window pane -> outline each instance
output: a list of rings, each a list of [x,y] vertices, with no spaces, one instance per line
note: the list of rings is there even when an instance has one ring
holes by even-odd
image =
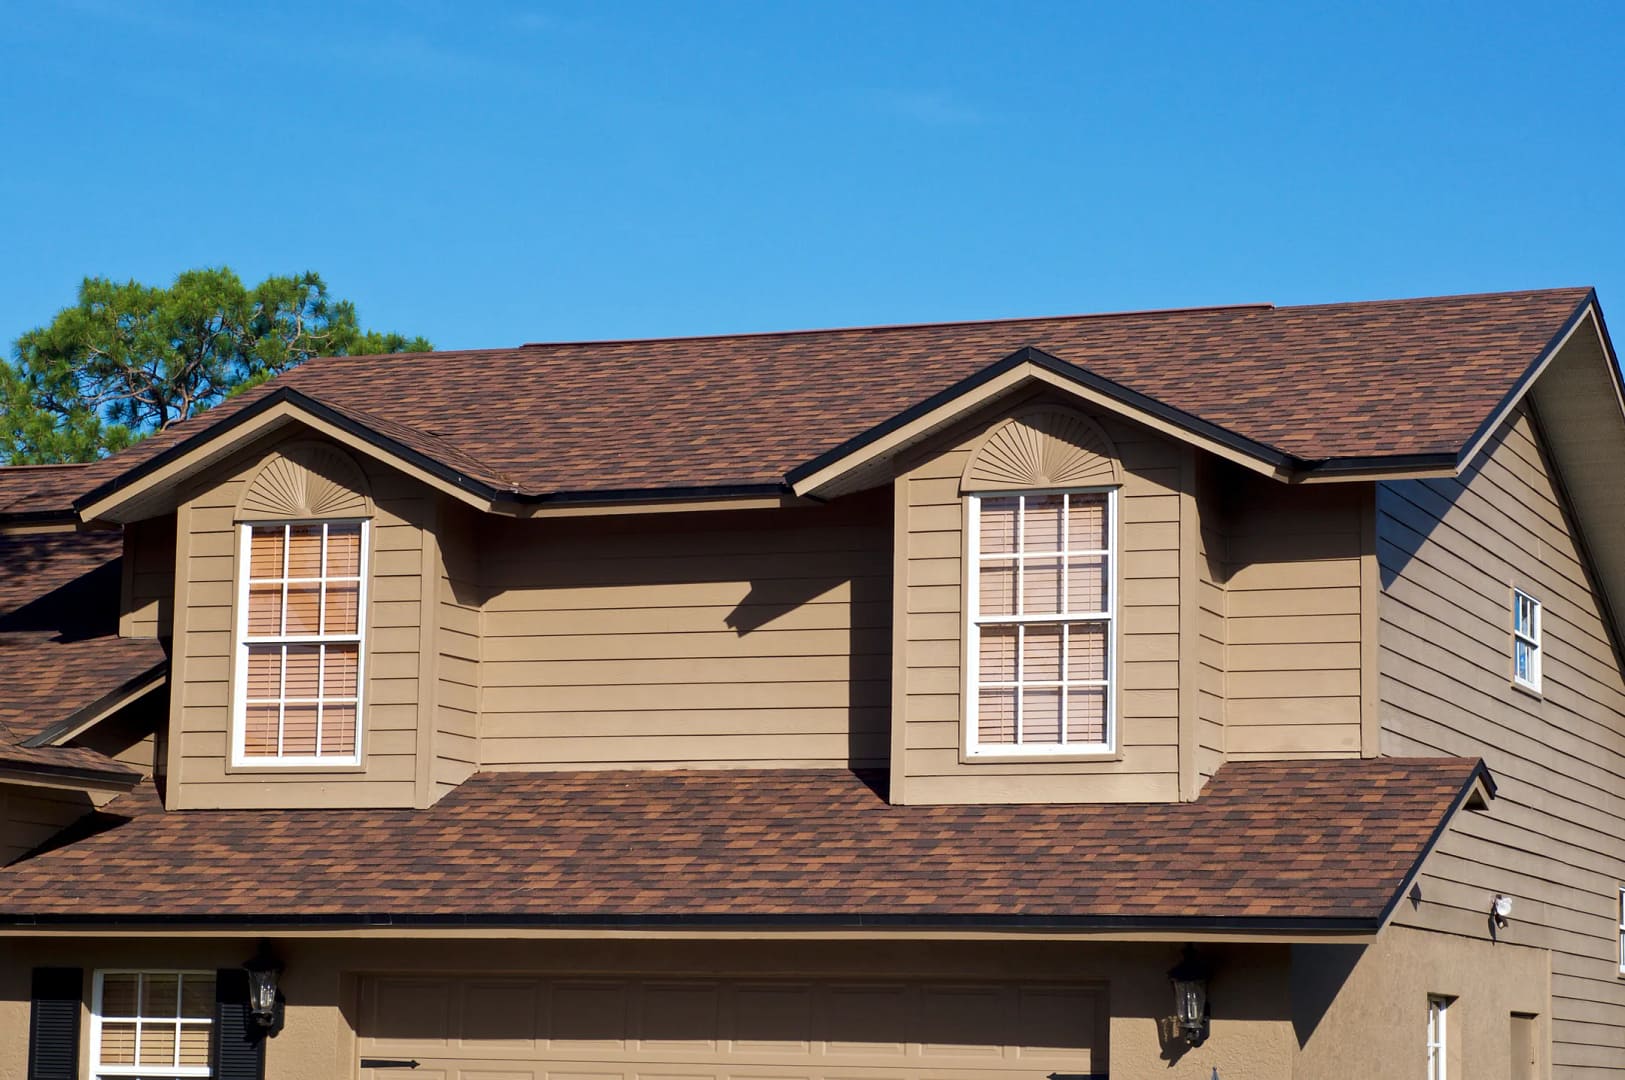
[[[285,674],[284,695],[288,699],[315,698],[319,695],[320,647],[315,645],[289,645],[287,649]]]
[[[1014,600],[1015,566],[1014,562],[984,562],[980,568],[980,610],[983,615],[1007,615],[1015,613]]]
[[[1517,679],[1526,682],[1533,682],[1533,672],[1532,651],[1529,645],[1522,641],[1516,641],[1514,646],[1515,650],[1515,668]]]
[[[313,704],[290,704],[284,705],[282,754],[289,756],[314,756],[316,752],[317,705]]]
[[[978,694],[978,742],[985,744],[1013,744],[1015,740],[1015,698],[1016,692],[1013,688],[999,689],[982,688]]]
[[[980,531],[980,551],[985,554],[1006,554],[1015,552],[1016,536],[1016,523],[1019,499],[1011,497],[985,498],[981,500]]]
[[[1022,575],[1022,614],[1041,615],[1059,614],[1061,610],[1061,586],[1062,582],[1061,561],[1057,559],[1029,558],[1024,565]]]
[[[1068,517],[1068,546],[1070,550],[1104,550],[1107,546],[1107,496],[1103,494],[1070,495],[1070,505]]]
[[[1056,688],[1029,688],[1022,691],[1021,743],[1033,743],[1051,744],[1060,742],[1060,690]]]
[[[314,578],[320,576],[322,527],[318,525],[290,526],[289,534],[288,574],[289,578]]]
[[[355,750],[355,709],[354,705],[334,704],[325,704],[322,710],[322,726],[321,751],[322,755],[351,756]]]
[[[1017,631],[1014,625],[991,625],[980,628],[979,675],[982,682],[1014,682],[1016,678],[1016,645]]]
[[[1058,681],[1061,677],[1061,642],[1062,628],[1058,625],[1037,624],[1025,626],[1022,665],[1022,681]]]
[[[135,1035],[136,1025],[133,1021],[127,1022],[103,1022],[101,1028],[100,1065],[135,1065]]]
[[[256,705],[251,703],[245,710],[244,755],[251,757],[276,756],[278,750],[279,705],[274,704]]]
[[[359,523],[328,526],[327,576],[358,576],[360,571],[360,541],[361,527]]]
[[[282,586],[278,584],[268,585],[251,585],[249,598],[248,633],[254,636],[274,636],[280,634],[282,627]]]
[[[304,634],[315,634],[319,629],[320,586],[314,584],[288,585],[286,631],[289,635]]]
[[[1075,556],[1070,560],[1068,578],[1068,611],[1072,613],[1092,613],[1105,611],[1107,600],[1107,582],[1108,562],[1105,556]]]
[[[327,584],[323,632],[330,634],[355,634],[358,628],[359,584],[354,581]]]
[[[209,1047],[210,1027],[205,1024],[186,1024],[181,1027],[178,1065],[187,1066],[205,1066],[209,1064]]]
[[[277,700],[281,695],[281,661],[282,645],[258,645],[247,647],[246,696],[248,700]]]
[[[106,974],[103,979],[101,1012],[103,1016],[120,1017],[132,1017],[136,1015],[137,1003],[137,986],[138,976],[132,972],[128,974]]]
[[[1069,626],[1067,647],[1068,675],[1069,680],[1102,680],[1107,678],[1106,660],[1106,623],[1080,623]]]
[[[175,1061],[176,1045],[176,1030],[174,1024],[157,1024],[146,1022],[141,1025],[139,1056],[137,1064],[147,1066],[173,1066]]]
[[[140,1015],[144,1018],[173,1018],[177,1016],[179,1002],[178,998],[179,978],[177,974],[147,974],[142,977],[142,1002]]]
[[[1070,687],[1067,692],[1067,743],[1101,743],[1105,741],[1105,711],[1106,691],[1104,687]]]
[[[251,553],[250,578],[282,578],[283,572],[284,530],[282,526],[268,527],[254,527],[251,531]]]
[[[1027,552],[1056,552],[1061,550],[1062,511],[1065,497],[1061,495],[1027,496],[1022,529],[1023,550]]]
[[[324,698],[344,698],[357,696],[357,668],[358,646],[350,644],[325,645],[325,681]]]
[[[215,978],[211,975],[189,974],[183,976],[182,991],[182,1016],[188,1019],[210,1020],[214,1011],[215,987]]]

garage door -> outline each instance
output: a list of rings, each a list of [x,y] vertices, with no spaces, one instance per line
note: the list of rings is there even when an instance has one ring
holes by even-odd
[[[614,979],[372,976],[364,981],[358,1034],[362,1080],[749,1080],[983,1080],[988,1077],[1104,1076],[1107,1014],[1104,989],[1094,984],[994,983],[917,981]]]

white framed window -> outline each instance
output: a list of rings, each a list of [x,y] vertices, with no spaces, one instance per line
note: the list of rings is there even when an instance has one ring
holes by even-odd
[[[1542,632],[1542,606],[1540,602],[1521,590],[1514,589],[1513,596],[1513,676],[1515,684],[1537,692],[1541,690]]]
[[[234,692],[233,759],[237,765],[356,765],[360,760],[368,525],[366,521],[249,523],[240,526],[240,564]]]
[[[211,1077],[209,1062],[215,995],[215,973],[211,971],[160,971],[98,970],[93,977],[90,1060],[92,1080],[132,1077],[146,1078]]]
[[[1448,1080],[1448,1057],[1449,1051],[1448,1028],[1448,1011],[1453,998],[1440,995],[1429,995],[1427,999],[1427,1080]]]
[[[967,750],[972,755],[1111,752],[1115,739],[1116,569],[1117,493],[1114,488],[969,495],[969,562],[967,583]]]
[[[1620,887],[1619,892],[1619,905],[1618,909],[1619,921],[1619,969],[1621,974],[1625,976],[1625,887]]]

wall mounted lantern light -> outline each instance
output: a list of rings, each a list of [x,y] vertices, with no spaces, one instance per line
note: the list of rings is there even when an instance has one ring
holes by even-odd
[[[1513,902],[1511,898],[1501,894],[1497,894],[1492,898],[1490,914],[1495,927],[1502,930],[1508,925],[1513,908]]]
[[[1208,986],[1211,975],[1210,964],[1196,952],[1194,946],[1187,944],[1184,948],[1180,960],[1168,973],[1175,995],[1175,1009],[1174,1018],[1178,1033],[1192,1048],[1202,1045],[1208,1037],[1210,1022],[1208,998]]]
[[[279,1008],[278,993],[278,979],[283,969],[267,943],[262,941],[254,957],[243,965],[248,977],[248,1008],[250,1016],[257,1025],[266,1030],[277,1026]]]

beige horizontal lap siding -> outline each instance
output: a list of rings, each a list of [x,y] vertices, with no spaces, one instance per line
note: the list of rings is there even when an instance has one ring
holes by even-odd
[[[437,793],[442,794],[460,783],[479,768],[478,736],[482,623],[477,532],[485,523],[477,513],[448,499],[440,502],[440,541],[434,582],[438,619],[434,648],[436,686],[434,695],[435,747],[432,781]]]
[[[889,629],[890,514],[885,492],[854,495],[819,507],[731,513],[480,523],[480,612],[444,616],[478,637],[442,673],[479,700],[478,762],[487,769],[884,765],[887,760]],[[452,581],[450,598],[465,605],[473,590]]]
[[[959,483],[969,460],[985,433],[1032,399],[989,412],[920,451],[896,481],[903,627],[894,637],[902,686],[893,698],[903,722],[894,747],[892,799],[909,803],[1176,801],[1180,796],[1180,525],[1190,449],[1132,424],[1101,416],[1095,418],[1116,445],[1125,477],[1119,500],[1119,618],[1118,757],[1112,760],[995,762],[964,758],[963,644],[964,508]]]
[[[1381,747],[1387,754],[1483,756],[1499,782],[1499,795],[1486,814],[1463,814],[1423,870],[1420,906],[1403,905],[1395,919],[1404,923],[1476,937],[1486,937],[1488,904],[1496,892],[1514,897],[1514,913],[1502,939],[1552,950],[1553,1076],[1557,1079],[1618,1077],[1625,1072],[1625,985],[1618,973],[1618,886],[1625,881],[1625,689],[1610,636],[1532,417],[1521,409],[1500,428],[1464,478],[1383,484],[1377,493],[1378,553],[1384,587],[1380,603]],[[1544,604],[1543,693],[1538,699],[1511,687],[1511,591],[1524,588]],[[1618,538],[1595,535],[1590,543],[1614,543]]]
[[[176,516],[172,513],[126,525],[123,538],[123,571],[120,612],[120,636],[132,638],[168,638],[172,632],[172,607],[174,595]]]
[[[1198,519],[1195,586],[1196,590],[1197,624],[1195,691],[1197,695],[1196,766],[1198,787],[1211,778],[1225,758],[1225,713],[1228,600],[1226,522],[1219,490],[1218,462],[1204,457],[1198,459],[1195,510]]]
[[[362,765],[358,768],[234,768],[231,764],[231,700],[238,533],[236,510],[244,490],[281,440],[271,440],[243,451],[201,480],[178,510],[176,646],[173,661],[169,805],[173,808],[247,808],[305,806],[411,806],[426,802],[418,772],[425,530],[433,519],[433,494],[407,478],[368,461],[363,466],[376,510],[371,524],[362,721]]]
[[[1363,525],[1371,490],[1368,485],[1288,486],[1230,469],[1223,498],[1226,505],[1223,662],[1226,691],[1224,733],[1225,756],[1231,760],[1358,756],[1362,753],[1362,561],[1369,546]]]
[[[84,793],[10,784],[0,784],[0,867],[7,865],[45,842],[94,808],[92,800]]]

